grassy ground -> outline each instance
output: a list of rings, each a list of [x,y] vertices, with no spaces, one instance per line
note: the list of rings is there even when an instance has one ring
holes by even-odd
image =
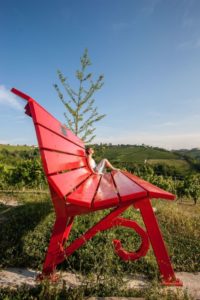
[[[68,298],[57,298],[56,293],[64,295],[64,290],[57,288],[53,289],[47,285],[40,286],[37,291],[28,292],[22,289],[16,292],[20,295],[15,298],[10,291],[1,291],[0,295],[0,299],[81,299],[86,296],[108,296],[112,295],[125,296],[142,296],[146,299],[189,299],[187,295],[179,294],[181,295],[168,294],[159,287],[159,273],[153,252],[151,248],[145,257],[135,262],[123,262],[113,253],[112,238],[118,238],[122,241],[123,247],[129,251],[136,250],[140,243],[138,236],[130,230],[118,227],[111,230],[98,234],[88,243],[77,251],[58,267],[59,269],[71,271],[85,275],[88,279],[87,285],[83,286],[76,290],[72,290],[68,291]],[[30,267],[36,269],[41,269],[54,220],[54,212],[48,195],[26,195],[19,194],[12,196],[12,200],[14,200],[20,204],[19,206],[13,206],[9,205],[8,195],[0,195],[7,201],[0,205],[0,234],[1,238],[0,253],[0,268],[13,267]],[[181,204],[175,202],[154,200],[153,204],[157,209],[157,217],[175,269],[175,271],[180,271],[195,272],[200,271],[199,267],[200,255],[199,251],[200,247],[200,231],[199,233],[200,221],[199,217],[200,209],[200,205],[195,206],[188,202]],[[133,275],[136,273],[141,273],[146,275],[152,282],[152,287],[146,291],[120,290],[120,284],[122,275]],[[72,240],[84,232],[101,218],[106,212],[103,211],[81,217],[76,218],[70,240]],[[125,214],[126,217],[133,219],[142,224],[140,213],[130,208]],[[97,285],[92,279],[94,275],[104,279]],[[23,293],[28,293],[27,297],[22,298]],[[37,295],[50,295],[41,298]],[[31,298],[35,292],[36,298]]]
[[[102,284],[94,285],[96,284],[86,283],[82,286],[78,288],[67,288],[64,284],[59,286],[55,284],[53,285],[46,282],[37,286],[36,288],[27,289],[27,287],[22,287],[17,290],[9,289],[9,288],[0,290],[0,299],[5,300],[14,300],[12,299],[21,300],[72,300],[101,299],[105,299],[104,297],[116,297],[116,298],[121,297],[129,299],[129,297],[137,297],[148,300],[195,300],[190,296],[189,296],[186,290],[184,291],[179,290],[175,291],[168,289],[163,289],[155,283],[152,284],[151,288],[140,290],[124,290],[119,288],[119,281],[113,281],[111,282],[106,282]],[[100,297],[96,295],[101,295]]]

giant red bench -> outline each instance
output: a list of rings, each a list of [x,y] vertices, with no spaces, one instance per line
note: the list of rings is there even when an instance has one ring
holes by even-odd
[[[64,125],[57,120],[32,98],[13,87],[12,92],[26,100],[25,113],[32,117],[36,132],[44,171],[47,179],[56,215],[56,219],[52,233],[44,264],[41,278],[48,277],[55,273],[56,266],[62,262],[76,250],[86,243],[90,239],[99,232],[112,228],[114,226],[122,226],[130,228],[137,232],[140,236],[141,240],[141,244],[138,250],[134,252],[128,252],[124,250],[119,240],[113,240],[115,252],[118,255],[124,260],[135,260],[145,256],[151,243],[161,274],[162,282],[166,285],[183,285],[175,275],[150,201],[153,198],[159,198],[171,200],[175,199],[174,195],[159,188],[126,171],[113,171],[102,175],[96,174],[92,171],[87,162],[87,157],[83,141],[76,136]],[[74,217],[109,208],[113,208],[111,212],[85,233],[73,241],[69,246],[64,247],[70,233],[73,223]],[[140,210],[146,229],[144,229],[134,221],[119,216],[130,206]]]

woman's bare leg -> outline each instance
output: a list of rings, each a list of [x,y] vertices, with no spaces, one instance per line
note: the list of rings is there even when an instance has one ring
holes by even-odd
[[[102,159],[99,163],[96,168],[96,171],[99,173],[103,173],[103,172],[106,167],[112,170],[119,170],[115,168],[114,168],[110,162],[106,159]]]
[[[116,168],[114,168],[110,162],[106,159],[105,160],[105,166],[111,169],[112,170],[116,170]]]

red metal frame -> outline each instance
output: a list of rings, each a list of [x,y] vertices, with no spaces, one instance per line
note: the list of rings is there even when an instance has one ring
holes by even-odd
[[[124,260],[136,260],[146,255],[151,243],[161,274],[163,284],[169,286],[182,286],[182,282],[178,279],[176,277],[170,261],[159,227],[149,199],[145,198],[139,200],[134,203],[125,204],[112,210],[111,212],[96,224],[85,233],[75,240],[66,248],[63,247],[69,235],[73,221],[73,215],[67,214],[67,212],[61,204],[58,209],[57,204],[62,202],[58,202],[57,194],[52,191],[52,197],[56,212],[57,212],[57,216],[49,246],[43,268],[42,276],[48,276],[54,273],[57,265],[64,261],[78,249],[99,232],[109,229],[115,226],[124,226],[133,229],[140,235],[142,242],[140,248],[135,252],[128,252],[122,248],[120,240],[113,240],[116,255],[118,255]],[[133,204],[135,208],[139,208],[146,228],[146,231],[134,221],[120,217],[118,216],[121,214],[132,205]]]
[[[148,236],[152,247],[162,276],[162,281],[164,285],[182,286],[182,282],[178,279],[176,277],[170,261],[169,255],[168,255],[166,247],[164,243],[160,229],[157,221],[149,198],[146,198],[141,201],[137,201],[134,205],[135,208],[139,208],[143,219],[144,224],[145,224]]]
[[[83,245],[100,231],[104,231],[111,228],[115,226],[122,226],[130,228],[136,231],[140,235],[142,242],[140,248],[135,252],[128,252],[123,249],[120,241],[116,240],[113,241],[115,252],[124,260],[135,260],[141,257],[145,256],[149,248],[149,241],[148,236],[145,230],[141,227],[134,221],[120,217],[117,217],[126,210],[132,204],[126,204],[115,209],[91,228],[84,234],[71,243],[65,250],[64,245],[69,235],[72,225],[73,220],[73,216],[68,215],[64,213],[63,217],[60,216],[56,219],[52,235],[43,268],[43,274],[48,275],[54,272],[56,266],[69,256],[75,251]],[[53,203],[57,205],[58,201],[56,193],[52,192]],[[55,208],[58,214],[57,206]],[[64,211],[62,209],[62,214]]]
[[[175,196],[149,183],[134,175],[127,172],[113,172],[104,176],[96,175],[92,174],[86,163],[85,151],[83,142],[75,136],[46,111],[33,99],[27,95],[15,89],[11,91],[29,102],[25,107],[25,112],[33,118],[37,135],[45,173],[48,179],[53,204],[55,209],[56,219],[53,229],[44,264],[42,274],[37,277],[41,280],[46,277],[56,279],[55,275],[56,266],[72,254],[94,236],[99,232],[110,229],[115,226],[123,226],[133,230],[141,237],[141,244],[138,250],[134,252],[129,252],[124,250],[119,240],[114,240],[113,242],[115,253],[124,260],[135,260],[145,256],[151,244],[157,261],[162,278],[162,282],[166,285],[181,286],[182,282],[176,277],[155,216],[151,205],[150,198],[161,198],[174,200]],[[73,241],[69,246],[65,248],[65,244],[72,228],[74,216],[90,213],[97,210],[115,207],[111,212],[81,236]],[[146,230],[145,230],[134,221],[119,216],[131,205],[140,210]],[[65,158],[68,163],[68,169],[65,169]],[[65,173],[62,172],[69,169],[69,172]]]

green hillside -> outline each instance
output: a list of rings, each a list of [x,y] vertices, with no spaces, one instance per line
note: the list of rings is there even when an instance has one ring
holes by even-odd
[[[186,150],[188,149],[183,149],[175,151],[178,154],[183,156],[187,156],[194,159],[200,160],[200,149],[198,148],[192,148],[194,149]]]
[[[103,158],[107,158],[112,162],[119,167],[127,166],[127,165],[131,167],[135,164],[142,165],[146,164],[155,168],[162,166],[170,170],[176,170],[176,174],[184,175],[194,169],[192,163],[185,156],[183,152],[179,151],[170,151],[160,148],[156,147],[152,147],[144,145],[97,145],[92,145],[95,149],[95,158],[97,162]],[[0,144],[0,162],[1,162],[7,165],[14,165],[16,161],[30,158],[34,157],[38,155],[38,150],[34,146],[20,145],[4,145]],[[158,173],[163,172],[159,167]],[[198,155],[198,151],[194,154],[193,150],[193,155]],[[171,174],[175,174],[172,171]],[[170,174],[169,170],[167,173]]]
[[[151,165],[163,165],[180,170],[181,173],[183,173],[187,172],[191,170],[191,165],[185,160],[178,158],[180,159],[150,159],[146,162]]]
[[[158,174],[166,174],[175,176],[176,175],[184,176],[189,173],[195,171],[193,165],[186,159],[184,159],[182,155],[173,151],[169,151],[161,148],[142,145],[141,146],[135,145],[120,145],[116,146],[112,145],[100,145],[102,146],[95,145],[96,154],[95,157],[97,161],[104,157],[108,159],[112,162],[119,167],[133,167],[134,171],[134,164],[141,166],[147,165],[153,167]]]
[[[116,161],[125,162],[144,163],[145,160],[156,159],[156,160],[163,159],[167,159],[172,160],[180,159],[180,156],[164,149],[151,147],[147,146],[141,146],[133,145],[129,146],[124,145],[122,146],[109,146],[103,147],[103,151],[102,151],[106,158],[111,159]]]
[[[140,145],[142,146],[134,145],[117,145],[109,146],[105,145],[101,146],[97,145],[92,145],[96,150],[97,157],[98,156],[103,155],[109,159],[122,162],[129,162],[142,163],[146,160],[175,160],[180,159],[180,155],[167,150],[155,147],[146,146]],[[5,150],[10,151],[8,152],[23,151],[30,151],[34,149],[35,147],[34,146],[22,145],[8,145],[0,144],[0,151]]]
[[[0,151],[4,149],[11,152],[18,151],[24,151],[28,150],[26,151],[33,149],[34,147],[35,146],[21,145],[14,145],[4,144],[0,144]]]

